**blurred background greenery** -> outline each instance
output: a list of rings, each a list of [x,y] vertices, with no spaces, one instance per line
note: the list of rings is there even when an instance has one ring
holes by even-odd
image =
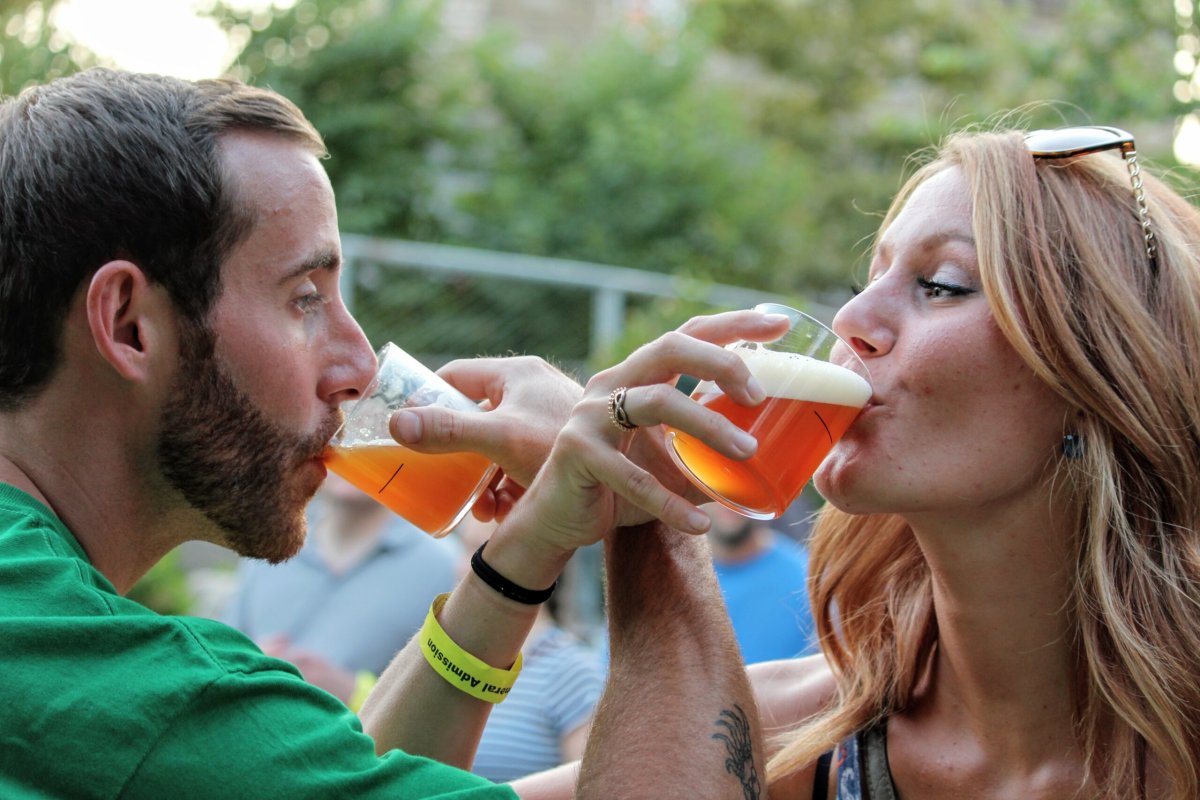
[[[632,267],[676,276],[695,285],[711,280],[835,307],[862,269],[876,223],[910,163],[908,156],[963,125],[984,124],[1015,108],[1025,126],[1095,122],[1131,128],[1146,159],[1177,167],[1171,143],[1190,111],[1196,47],[1192,0],[852,0],[563,0],[299,0],[288,6],[246,10],[235,3],[211,2],[208,9],[240,51],[229,72],[280,91],[299,103],[326,137],[343,230],[353,233]],[[613,353],[588,351],[588,293],[521,281],[397,270],[365,270],[351,293],[369,335],[405,343],[423,321],[441,315],[458,323],[436,328],[442,357],[483,352],[537,352],[587,370],[705,306],[685,301],[632,301],[627,310],[628,333]],[[55,29],[57,0],[1,0],[0,90],[8,94],[99,60]]]
[[[861,271],[879,216],[902,179],[907,156],[961,125],[983,123],[1008,109],[1024,109],[1022,124],[1034,126],[1089,122],[1123,125],[1136,132],[1148,158],[1172,165],[1175,122],[1189,111],[1173,90],[1182,19],[1168,3],[1119,0],[1016,2],[1009,0],[699,0],[675,5],[676,14],[654,16],[649,3],[505,2],[475,36],[452,36],[456,3],[307,1],[271,15],[216,10],[224,25],[247,42],[234,71],[241,77],[274,87],[296,100],[327,137],[344,230],[360,233],[610,264],[780,293],[796,301],[837,306]],[[632,301],[616,351],[586,352],[588,315],[586,294],[496,279],[413,280],[378,281],[357,309],[369,332],[402,342],[442,308],[462,324],[438,331],[448,353],[535,352],[587,369],[607,362],[699,309],[686,302]],[[521,5],[540,20],[543,34],[518,12]],[[506,320],[502,336],[480,319]]]
[[[279,90],[303,108],[326,138],[342,228],[347,233],[633,268],[674,276],[684,288],[719,283],[776,294],[802,305],[835,307],[861,272],[880,215],[918,152],[958,127],[989,124],[1011,110],[1025,127],[1087,123],[1114,124],[1136,132],[1142,156],[1187,182],[1194,177],[1173,146],[1193,126],[1198,44],[1193,0],[595,0],[298,0],[288,6],[248,10],[235,3],[211,2],[206,9],[235,44],[231,75]],[[631,296],[622,307],[622,329],[610,346],[597,352],[593,340],[595,291],[508,276],[437,271],[362,258],[347,291],[368,335],[441,359],[478,353],[537,352],[584,373],[713,304],[682,288],[676,297]],[[0,90],[5,94],[104,60],[57,29],[55,12],[67,0],[0,0]]]

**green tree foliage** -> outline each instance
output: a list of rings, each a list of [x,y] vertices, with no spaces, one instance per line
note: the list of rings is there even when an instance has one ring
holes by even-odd
[[[160,560],[140,579],[129,589],[128,597],[161,614],[172,615],[186,615],[192,612],[194,597],[188,582],[188,574],[181,562],[179,551],[173,550]]]
[[[784,125],[768,126],[775,133],[818,145],[831,120],[905,118],[937,135],[962,122],[983,120],[998,110],[1044,102],[1065,103],[1095,121],[1127,122],[1165,119],[1181,110],[1170,95],[1176,21],[1171,4],[1148,0],[895,0],[885,3],[863,0],[823,3],[816,0],[692,0],[694,24],[706,29],[723,50],[749,58],[782,81],[760,85],[774,87],[772,102],[785,96]]]
[[[560,55],[544,66],[518,66],[497,41],[482,50],[481,75],[489,90],[495,126],[479,189],[463,199],[470,224],[462,234],[477,244],[498,249],[572,257],[761,288],[785,281],[791,256],[801,244],[795,236],[794,215],[812,179],[808,161],[783,144],[767,141],[752,128],[731,90],[707,85],[701,72],[707,50],[691,39],[660,51],[614,35],[575,59]]]
[[[24,0],[0,0],[0,95],[15,95],[25,87],[71,73],[93,62],[92,56],[83,48],[71,44],[54,29],[51,23],[51,15],[59,0],[43,0],[39,2]]]
[[[807,219],[822,221],[819,230],[806,230],[802,270],[815,278],[831,263],[844,272],[849,263],[859,263],[882,212],[911,164],[907,156],[937,142],[954,128],[987,123],[1006,111],[1020,111],[1016,119],[1030,127],[1093,122],[1122,125],[1139,133],[1143,150],[1156,160],[1168,161],[1171,120],[1182,111],[1171,95],[1175,26],[1171,5],[1150,0],[1024,0],[890,0],[886,3],[859,0],[825,3],[814,0],[693,0],[693,23],[707,31],[719,48],[752,67],[753,80],[743,81],[748,106],[764,136],[788,141],[823,165],[822,178],[812,183],[804,212]]]
[[[656,49],[613,35],[576,58],[562,53],[534,65],[519,64],[511,38],[492,37],[473,49],[453,48],[438,28],[436,4],[304,1],[265,20],[224,9],[225,26],[251,32],[238,66],[244,77],[274,87],[298,102],[326,137],[332,156],[327,166],[338,193],[343,227],[350,231],[456,243],[718,277],[750,285],[761,283],[764,264],[779,265],[782,254],[795,248],[787,221],[811,177],[786,146],[765,142],[728,91],[707,86],[702,71],[706,50],[695,40]]]
[[[248,41],[233,71],[242,78],[275,89],[298,103],[324,136],[331,156],[326,166],[336,189],[342,227],[349,231],[424,240],[442,239],[446,212],[439,178],[447,172],[445,162],[469,147],[473,129],[462,116],[470,111],[462,96],[469,87],[454,61],[439,50],[441,39],[434,9],[426,4],[302,0],[286,11],[269,14],[219,8],[219,21],[235,36]]]
[[[271,85],[296,100],[326,135],[333,156],[328,164],[345,230],[624,265],[799,295],[842,291],[862,265],[880,215],[903,178],[910,153],[935,143],[954,127],[985,122],[1006,109],[1023,108],[1022,122],[1032,125],[1095,121],[1160,131],[1152,158],[1168,160],[1161,131],[1180,110],[1171,97],[1174,22],[1170,5],[1146,0],[889,0],[691,0],[688,25],[676,35],[641,37],[616,34],[532,61],[501,32],[470,48],[453,45],[440,29],[436,4],[302,0],[288,10],[257,16],[223,10],[226,25],[248,42],[237,67],[246,78]],[[422,319],[430,350],[458,330],[493,330],[501,343],[570,360],[588,336],[583,296],[473,280],[436,281],[410,274],[393,281],[380,272],[357,304],[371,334],[412,342],[411,318]],[[468,332],[458,351],[482,338]],[[477,327],[454,326],[471,314]]]
[[[698,41],[659,51],[612,36],[576,59],[561,54],[536,65],[520,64],[510,39],[495,36],[473,48],[452,46],[438,28],[436,8],[421,3],[361,4],[307,0],[267,18],[223,9],[226,28],[249,39],[238,65],[243,77],[279,90],[296,101],[326,136],[342,227],[348,231],[625,265],[751,286],[778,282],[785,273],[799,286],[804,276],[794,268],[796,209],[810,181],[803,159],[793,158],[786,143],[770,144],[752,127],[729,91],[706,87],[701,70],[705,54]],[[464,279],[447,282],[393,273],[386,278],[366,271],[371,290],[356,297],[356,309],[373,339],[394,338],[416,352],[476,352],[481,340],[572,362],[587,352],[589,299],[584,293]],[[500,338],[479,336],[499,323]],[[405,321],[421,319],[419,330]]]
[[[861,257],[882,211],[902,178],[906,155],[938,140],[953,127],[985,121],[999,111],[1053,101],[1024,114],[1030,125],[1089,120],[1128,124],[1167,120],[1180,110],[1170,97],[1173,14],[1167,4],[1138,0],[1012,2],[1008,0],[842,0],[692,0],[689,26],[680,36],[642,39],[618,34],[532,63],[518,59],[513,40],[495,35],[471,51],[452,47],[437,25],[437,5],[304,0],[260,23],[227,12],[227,19],[253,33],[239,65],[247,77],[273,85],[298,100],[328,136],[344,225],[348,230],[622,264],[788,292],[840,284]]]

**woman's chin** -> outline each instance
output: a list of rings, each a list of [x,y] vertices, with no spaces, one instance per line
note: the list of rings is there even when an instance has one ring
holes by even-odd
[[[872,510],[870,500],[865,490],[862,472],[852,463],[832,455],[821,466],[815,474],[813,479],[814,487],[824,500],[841,511],[852,514],[867,513]]]

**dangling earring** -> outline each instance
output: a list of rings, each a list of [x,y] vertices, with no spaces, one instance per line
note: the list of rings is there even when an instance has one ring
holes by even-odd
[[[1076,460],[1082,457],[1084,450],[1084,443],[1082,437],[1077,434],[1067,434],[1062,437],[1061,450],[1063,457],[1069,460]]]

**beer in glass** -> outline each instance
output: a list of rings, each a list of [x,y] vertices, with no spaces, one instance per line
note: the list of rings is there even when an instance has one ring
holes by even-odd
[[[378,351],[379,370],[362,397],[351,404],[344,422],[327,447],[323,459],[334,472],[427,533],[439,537],[449,532],[465,515],[491,480],[498,467],[480,454],[468,452],[433,454],[419,453],[400,444],[390,435],[388,424],[393,412],[404,408],[437,405],[461,411],[481,411],[477,405],[397,346],[389,342]]]
[[[788,315],[793,325],[781,339],[771,343],[738,342],[729,347],[742,358],[768,397],[755,408],[739,405],[726,396],[714,382],[701,381],[692,392],[691,398],[723,415],[758,440],[756,455],[742,462],[728,458],[683,431],[668,428],[668,450],[686,476],[711,498],[746,516],[758,519],[773,519],[782,515],[866,404],[872,393],[863,362],[822,323],[794,309],[776,304],[760,304],[755,310]],[[830,360],[836,349],[839,364]]]

